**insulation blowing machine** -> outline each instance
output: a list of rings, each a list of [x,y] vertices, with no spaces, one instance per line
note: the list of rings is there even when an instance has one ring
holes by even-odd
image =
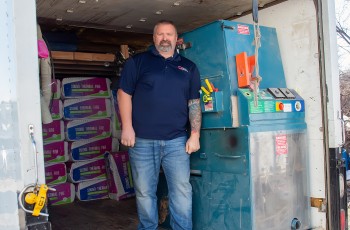
[[[203,116],[201,135],[201,149],[191,155],[191,182],[193,189],[193,217],[194,229],[200,230],[235,229],[267,229],[271,230],[292,229],[307,229],[309,225],[309,203],[307,185],[307,151],[304,101],[296,91],[287,87],[282,64],[276,30],[273,28],[220,20],[181,35],[180,53],[196,63],[200,71],[202,84],[201,97],[201,104]]]

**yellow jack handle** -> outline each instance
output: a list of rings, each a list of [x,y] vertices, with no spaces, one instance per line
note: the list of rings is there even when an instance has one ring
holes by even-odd
[[[50,190],[55,191],[57,190],[53,188],[49,188],[47,185],[43,184],[39,186],[34,184],[29,184],[23,188],[18,197],[19,205],[24,211],[28,213],[32,213],[33,216],[40,216],[38,215],[46,216],[50,216],[46,213],[39,212],[43,209],[43,208],[46,202],[47,195],[47,191]],[[29,210],[25,208],[23,204],[23,199],[26,203],[30,204],[34,204],[34,206],[33,210]],[[27,193],[24,197],[25,191],[29,189],[32,188],[32,192]]]
[[[46,201],[47,196],[48,186],[44,184],[42,184],[39,189],[39,191],[36,195],[34,192],[26,194],[25,199],[26,203],[31,204],[35,204],[34,207],[32,215],[35,216],[39,216],[40,212],[44,206]]]

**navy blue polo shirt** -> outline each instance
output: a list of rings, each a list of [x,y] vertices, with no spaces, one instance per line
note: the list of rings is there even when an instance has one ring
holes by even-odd
[[[188,101],[191,99],[199,99],[200,77],[199,72],[195,64],[191,61],[175,52],[173,56],[166,59],[160,55],[154,46],[150,50],[133,56],[126,61],[122,73],[119,87],[126,93],[132,96],[132,121],[136,137],[148,139],[163,140],[168,140],[186,135],[186,130],[189,116]]]

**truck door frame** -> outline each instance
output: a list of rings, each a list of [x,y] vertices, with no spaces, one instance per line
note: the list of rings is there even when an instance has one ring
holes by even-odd
[[[0,167],[0,181],[2,186],[0,194],[1,204],[6,204],[0,206],[0,228],[9,229],[24,229],[26,225],[25,212],[18,208],[18,203],[17,199],[19,191],[23,189],[24,186],[35,182],[35,175],[36,169],[34,165],[35,154],[31,139],[28,130],[30,125],[34,125],[34,134],[38,155],[38,167],[39,183],[45,183],[45,178],[41,120],[40,91],[38,64],[36,14],[36,1],[19,0],[13,1],[9,0],[0,2],[0,9],[1,31],[0,40],[4,49],[1,53],[0,64],[3,76],[1,75],[0,84],[7,86],[5,90],[2,90],[0,103],[9,103],[8,110],[1,111],[1,114],[10,117],[1,123],[10,129],[4,133],[0,140],[3,148],[1,151],[3,167]]]

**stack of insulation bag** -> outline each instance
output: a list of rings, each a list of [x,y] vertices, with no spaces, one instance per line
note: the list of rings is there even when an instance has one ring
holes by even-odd
[[[120,126],[118,109],[116,101],[116,93],[110,90],[110,80],[106,78],[64,78],[58,83],[53,91],[60,95],[60,97],[54,95],[51,108],[52,118],[57,110],[63,116],[54,116],[61,119],[56,119],[52,123],[43,125],[45,168],[46,183],[57,190],[48,192],[49,204],[54,205],[64,204],[73,202],[75,197],[82,201],[110,198],[118,200],[125,197],[129,197],[134,195],[128,157],[127,152],[119,152]],[[117,192],[118,184],[123,184]],[[119,169],[125,168],[122,175]],[[126,182],[122,183],[121,176]]]

